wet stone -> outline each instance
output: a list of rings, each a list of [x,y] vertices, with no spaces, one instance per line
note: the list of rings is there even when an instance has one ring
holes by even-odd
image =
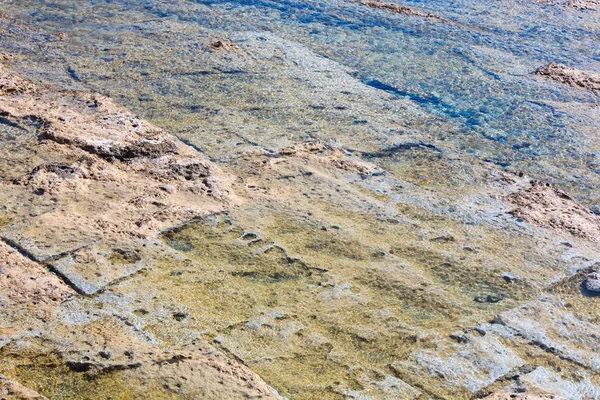
[[[538,367],[530,372],[520,375],[515,382],[499,392],[486,397],[485,400],[508,400],[512,399],[521,400],[587,400],[600,398],[600,389],[590,381],[589,377],[584,375],[575,380],[561,376],[560,374],[547,368],[542,367]]]
[[[531,345],[538,347],[552,354],[556,354],[561,358],[583,365],[595,371],[600,371],[600,343],[598,339],[600,335],[600,326],[570,312],[558,298],[551,296],[544,296],[539,300],[531,302],[512,310],[500,313],[495,319],[495,323],[503,325],[513,331],[515,335],[522,338]]]
[[[499,336],[489,332],[485,336],[475,333],[466,333],[454,336],[461,338],[454,343],[441,342],[433,349],[427,349],[419,350],[411,354],[407,360],[394,362],[391,366],[397,375],[411,384],[425,385],[439,395],[446,396],[450,393],[456,394],[461,392],[465,395],[479,392],[499,379],[514,371],[526,363],[515,352],[504,344]]]
[[[596,272],[592,272],[587,275],[587,276],[584,283],[585,287],[588,291],[596,293],[600,293],[600,273]]]

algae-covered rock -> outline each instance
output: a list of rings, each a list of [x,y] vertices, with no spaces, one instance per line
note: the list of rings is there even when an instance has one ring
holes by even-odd
[[[47,398],[39,394],[32,390],[27,388],[15,381],[3,376],[0,376],[0,398],[4,400],[47,400]]]

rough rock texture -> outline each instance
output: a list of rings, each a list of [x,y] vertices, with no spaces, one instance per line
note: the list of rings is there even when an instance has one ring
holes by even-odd
[[[0,230],[11,245],[60,273],[83,293],[44,315],[5,309],[0,319],[0,372],[51,398],[214,398],[265,396],[267,388],[243,367],[218,354],[205,341],[235,357],[288,397],[326,400],[416,398],[470,399],[500,390],[513,393],[533,388],[504,388],[541,365],[553,374],[536,380],[558,395],[564,382],[599,384],[589,368],[525,339],[509,326],[482,322],[530,303],[549,290],[570,297],[564,307],[578,319],[595,325],[596,297],[580,295],[583,276],[600,258],[597,243],[544,229],[511,216],[507,195],[530,188],[528,179],[512,173],[512,155],[539,153],[543,142],[511,128],[517,126],[543,136],[562,121],[572,103],[522,101],[538,95],[531,85],[547,89],[549,81],[523,76],[534,63],[505,39],[523,27],[536,29],[520,2],[512,2],[510,24],[496,25],[503,8],[473,9],[486,2],[467,2],[446,14],[471,23],[465,33],[461,27],[341,2],[240,2],[234,7],[204,2],[158,2],[122,7],[113,1],[98,9],[86,0],[61,8],[51,1],[36,3],[35,27],[0,25],[0,29],[26,49],[31,45],[22,37],[51,21],[79,21],[60,25],[69,35],[40,35],[33,52],[10,61],[30,76],[69,87],[96,88],[130,105],[208,154],[236,177],[227,196],[218,199],[206,186],[221,176],[212,163],[181,159],[180,142],[129,116],[101,122],[102,106],[75,103],[83,94],[37,89],[40,101],[31,111],[55,102],[79,131],[47,112],[52,126],[23,116],[14,104],[2,101],[13,114],[0,121],[1,149],[11,165],[0,164],[5,183],[0,191]],[[592,204],[578,186],[582,174],[592,193],[598,178],[577,172],[568,191]],[[597,142],[592,120],[598,112],[590,106],[577,123],[590,131],[589,142]],[[204,19],[226,30],[229,18],[237,18],[236,29],[228,35],[203,27]],[[311,35],[298,44],[288,25],[293,20]],[[544,156],[556,182],[579,166],[564,171]],[[585,157],[564,158],[564,162],[596,163],[594,146]],[[0,3],[0,9],[11,14],[29,2]],[[171,213],[173,205],[194,207],[187,215]],[[586,100],[595,94],[569,89],[570,94]],[[88,143],[83,126],[90,124],[94,140]],[[332,60],[356,59],[351,69]],[[558,30],[535,30],[543,40]],[[568,12],[570,21],[591,14]],[[424,76],[432,86],[412,85]],[[535,165],[525,172],[545,177]],[[565,136],[572,133],[573,121],[566,121]],[[56,69],[40,63],[60,59]],[[482,103],[464,102],[467,92]],[[490,53],[495,43],[503,43],[501,51]],[[27,105],[31,99],[18,94],[17,100]],[[260,16],[260,33],[251,25]],[[532,52],[538,57],[550,42]],[[565,39],[575,36],[558,27]],[[502,41],[492,40],[501,31]]]
[[[569,195],[550,184],[538,181],[533,181],[530,187],[509,195],[506,199],[516,207],[512,211],[513,215],[523,218],[534,224],[552,228],[558,231],[571,234],[595,242],[600,241],[600,218],[585,207],[579,204]]]
[[[545,393],[540,391],[528,391],[524,393],[517,393],[505,391],[495,393],[484,398],[484,400],[567,400],[564,397],[552,394]]]
[[[34,86],[30,83],[24,80],[15,74],[7,70],[0,64],[0,95],[20,94],[27,93],[32,91]],[[2,55],[2,61],[6,60],[6,56]]]
[[[220,211],[232,202],[230,178],[193,149],[97,94],[52,91],[44,88],[36,88],[0,66],[0,81],[10,82],[0,98],[0,112],[16,125],[32,121],[43,141],[37,145],[36,152],[61,161],[44,163],[36,167],[27,175],[19,179],[2,182],[4,206],[22,215],[11,225],[0,228],[5,239],[38,261],[56,260],[54,267],[72,280],[80,292],[91,294],[113,281],[137,271],[145,265],[144,261],[125,262],[114,255],[121,251],[139,253],[159,230],[210,212]],[[92,252],[96,258],[96,271],[89,269]]]
[[[144,334],[117,318],[107,315],[90,322],[60,326],[54,325],[38,336],[25,337],[4,347],[2,354],[4,358],[18,359],[18,355],[36,352],[40,356],[54,354],[74,373],[85,374],[92,380],[107,374],[121,373],[134,385],[141,385],[145,382],[156,382],[169,392],[194,398],[213,399],[278,399],[277,393],[259,377],[242,364],[228,358],[203,341],[198,341],[180,350],[162,350],[149,340]]]
[[[600,5],[600,1],[596,0],[569,0],[564,4],[568,7],[580,10],[592,9],[596,8]]]
[[[600,398],[600,390],[585,377],[579,379],[579,381],[572,381],[562,378],[556,373],[542,367],[538,367],[533,371],[527,374],[520,376],[517,383],[518,386],[528,388],[537,389],[548,393],[552,393],[556,394],[557,398],[565,398],[571,400],[581,400],[596,399]]]
[[[600,293],[600,273],[596,272],[592,272],[587,275],[585,282],[585,288],[591,292]]]
[[[443,21],[443,18],[434,14],[425,12],[408,7],[390,3],[383,2],[378,0],[348,0],[348,1],[356,3],[375,9],[380,9],[388,11],[393,13],[405,15],[422,17],[437,20]]]
[[[382,171],[374,164],[358,159],[353,158],[348,152],[340,148],[330,147],[318,141],[300,143],[283,149],[279,153],[280,157],[272,159],[269,163],[276,163],[285,159],[283,158],[292,156],[307,160],[311,159],[315,160],[326,167],[360,175],[369,175],[373,173]]]
[[[37,153],[51,161],[40,164],[24,177],[1,182],[3,211],[11,210],[11,219],[0,219],[3,240],[0,244],[0,345],[3,359],[19,363],[33,353],[38,357],[55,357],[74,374],[87,374],[90,380],[102,379],[113,374],[125,374],[133,389],[142,388],[149,382],[161,382],[157,393],[211,399],[277,399],[276,392],[246,366],[228,358],[200,339],[182,350],[162,350],[150,336],[140,331],[121,316],[98,309],[94,312],[64,313],[79,300],[74,293],[93,294],[151,266],[165,249],[154,237],[159,230],[207,213],[220,211],[233,203],[229,177],[194,150],[99,95],[69,92],[58,92],[30,84],[0,66],[0,113],[15,126],[31,123],[43,140],[32,145]],[[0,397],[24,399],[45,398],[4,378],[0,383]],[[49,392],[52,387],[39,383],[38,389]],[[20,376],[17,368],[6,372],[10,376]]]
[[[548,65],[539,69],[535,73],[536,75],[555,80],[566,84],[576,88],[594,91],[600,91],[600,74],[593,73],[565,66],[565,65],[554,63]]]
[[[12,305],[55,306],[70,298],[75,292],[56,276],[48,271],[45,267],[26,258],[13,249],[9,247],[4,243],[0,241],[0,307],[4,307]]]
[[[560,375],[544,367],[537,367],[533,371],[519,376],[513,384],[501,391],[484,398],[487,400],[507,400],[511,399],[530,400],[547,400],[551,399],[562,400],[590,400],[600,398],[600,390],[585,377],[581,377],[575,381],[562,378]]]
[[[210,44],[210,48],[216,51],[241,51],[241,48],[236,44],[229,41],[219,40],[215,41]]]
[[[569,311],[557,298],[549,296],[509,311],[501,313],[496,317],[495,322],[508,327],[529,343],[539,347],[543,350],[586,367],[596,372],[600,372],[600,343],[598,339],[600,335],[600,328],[592,322],[579,318]]]
[[[15,381],[3,376],[0,376],[0,400],[47,400],[47,398],[39,394],[34,391],[27,388]]]
[[[79,327],[73,327],[70,336],[62,337],[57,334],[53,348],[62,349],[59,354],[71,369],[96,373],[118,370],[130,370],[143,377],[159,381],[170,390],[198,398],[216,399],[223,398],[233,399],[240,398],[266,399],[274,398],[273,390],[253,372],[238,362],[228,358],[201,340],[182,350],[160,350],[134,329],[111,317],[107,317]]]
[[[579,10],[585,10],[594,9],[600,5],[600,2],[597,0],[566,0],[568,1],[560,0],[542,0],[539,2],[561,5],[566,6],[564,7]]]
[[[409,357],[409,362],[401,361],[392,364],[392,368],[402,376],[418,376],[417,380],[433,379],[434,385],[452,392],[454,388],[461,388],[470,393],[476,393],[523,365],[524,361],[512,350],[501,342],[499,337],[492,334],[481,336],[477,333],[461,333],[453,335],[460,343],[452,344],[449,349],[439,345],[439,350],[425,350],[419,351]],[[415,359],[414,365],[410,360]]]

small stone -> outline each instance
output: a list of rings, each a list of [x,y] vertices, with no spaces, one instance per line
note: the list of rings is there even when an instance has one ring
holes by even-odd
[[[585,288],[589,291],[600,293],[600,273],[596,272],[592,272],[587,275],[587,277],[585,281]]]
[[[188,316],[188,314],[184,312],[177,312],[173,314],[173,319],[180,322],[187,318]]]
[[[262,326],[263,325],[255,321],[250,321],[246,323],[245,326],[246,329],[255,330],[257,331],[261,329]]]
[[[487,294],[489,295],[476,296],[474,299],[475,302],[482,303],[496,303],[501,301],[504,297],[504,295],[499,295]]]
[[[240,51],[241,49],[237,44],[230,42],[219,40],[216,41],[210,44],[210,48],[214,50],[231,51]]]
[[[160,189],[168,193],[174,193],[176,190],[174,186],[172,185],[167,185],[169,184],[160,186]]]
[[[444,235],[446,236],[441,236],[430,239],[431,242],[436,243],[447,243],[454,242],[455,240],[455,238],[453,236],[449,235]]]

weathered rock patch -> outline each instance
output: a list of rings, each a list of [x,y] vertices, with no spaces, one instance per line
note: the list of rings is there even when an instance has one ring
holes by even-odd
[[[550,64],[537,70],[535,73],[536,75],[548,78],[568,85],[576,88],[594,91],[600,91],[600,74],[584,71],[556,63],[550,63]]]

